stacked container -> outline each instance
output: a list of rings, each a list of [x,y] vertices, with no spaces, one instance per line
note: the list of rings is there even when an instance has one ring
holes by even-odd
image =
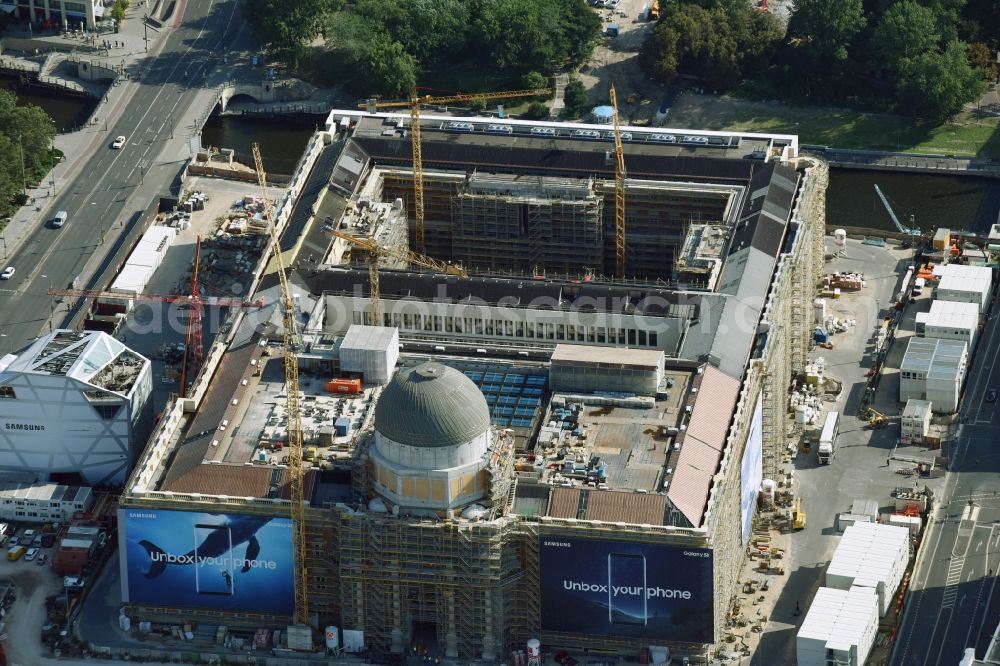
[[[910,531],[903,527],[873,523],[858,522],[846,528],[826,573],[826,587],[849,591],[853,587],[871,588],[877,596],[879,615],[885,616],[904,575],[910,552]]]

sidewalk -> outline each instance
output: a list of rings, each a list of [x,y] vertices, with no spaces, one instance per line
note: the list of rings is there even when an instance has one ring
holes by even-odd
[[[105,126],[111,127],[120,117],[121,113],[137,86],[134,75],[148,69],[161,48],[169,28],[165,26],[158,34],[150,30],[149,53],[145,51],[144,38],[143,13],[148,7],[130,6],[119,33],[100,33],[96,38],[98,43],[106,39],[121,46],[110,48],[107,58],[93,54],[81,54],[81,58],[103,64],[122,65],[129,74],[128,79],[120,78],[107,89],[84,128],[75,132],[56,135],[52,145],[63,152],[64,158],[38,185],[27,189],[29,203],[18,210],[0,234],[3,239],[3,259],[16,253],[19,245],[36,229],[39,223],[55,214],[54,205],[55,198],[66,186],[70,185],[87,159],[91,157],[97,144],[111,141]],[[66,38],[58,33],[33,38],[32,43],[43,49],[47,43],[60,50],[83,44],[80,38]],[[29,36],[27,32],[21,33],[9,31],[4,35],[18,40]]]

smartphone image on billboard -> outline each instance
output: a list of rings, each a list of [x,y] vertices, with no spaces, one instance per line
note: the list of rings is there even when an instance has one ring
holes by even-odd
[[[233,567],[232,542],[231,529],[225,525],[195,524],[194,529],[195,580],[197,593],[208,595],[233,595],[235,583]]]
[[[644,556],[628,554],[610,553],[608,557],[608,596],[609,620],[610,624],[640,625],[645,626],[648,621],[648,609],[646,560]]]

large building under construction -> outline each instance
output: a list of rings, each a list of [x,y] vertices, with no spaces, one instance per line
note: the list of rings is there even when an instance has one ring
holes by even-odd
[[[719,650],[763,479],[774,478],[791,423],[786,396],[793,372],[804,366],[811,331],[810,296],[822,264],[824,166],[798,158],[796,137],[721,134],[626,128],[627,279],[608,279],[615,266],[614,171],[605,127],[427,116],[422,119],[427,255],[466,267],[467,277],[384,266],[378,319],[373,321],[369,272],[342,241],[332,242],[321,264],[291,272],[301,313],[303,344],[299,359],[307,469],[306,549],[308,610],[316,627],[338,627],[345,645],[361,641],[379,662],[418,648],[448,659],[502,660],[534,637],[549,649],[633,656],[658,645],[681,655],[705,655]],[[289,623],[295,603],[281,356],[270,340],[274,329],[245,321],[208,356],[208,369],[186,398],[169,405],[121,500],[122,596],[134,618],[263,627]],[[404,246],[414,183],[406,116],[334,111],[330,120],[329,191],[341,200],[342,218],[329,223],[344,232]],[[265,292],[278,282],[271,274],[259,286]]]

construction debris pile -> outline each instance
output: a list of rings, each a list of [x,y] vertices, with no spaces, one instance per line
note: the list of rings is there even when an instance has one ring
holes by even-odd
[[[220,226],[219,232],[231,235],[258,234],[268,234],[268,225],[265,213],[265,200],[260,196],[252,196],[248,195],[237,201],[225,215],[217,219]]]
[[[865,287],[866,284],[863,273],[851,272],[835,272],[825,276],[823,280],[823,290],[828,290],[832,291],[837,289],[853,291],[858,291]]]

